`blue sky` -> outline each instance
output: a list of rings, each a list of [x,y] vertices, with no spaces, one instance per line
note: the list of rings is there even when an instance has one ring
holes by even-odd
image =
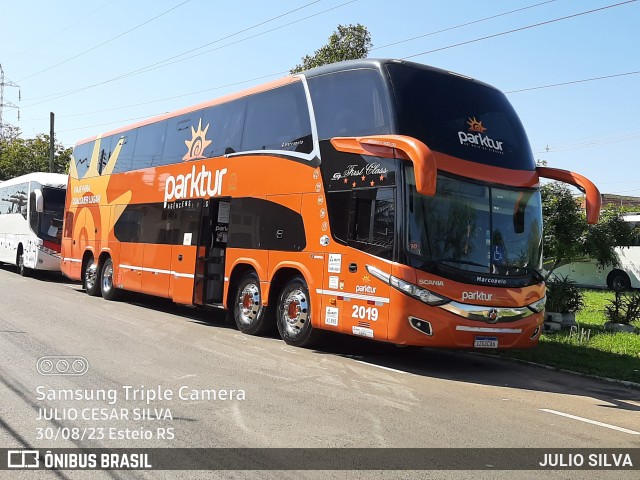
[[[640,196],[640,73],[522,92],[518,90],[640,71],[640,1],[613,6],[624,1],[524,0],[499,1],[435,0],[326,0],[236,1],[178,0],[13,1],[1,0],[2,24],[0,43],[0,60],[7,79],[20,85],[21,101],[16,88],[5,87],[5,100],[20,106],[20,121],[14,109],[4,109],[4,120],[20,127],[25,138],[49,131],[49,112],[56,112],[56,138],[68,147],[85,137],[284,76],[301,58],[322,46],[338,24],[362,23],[370,30],[374,46],[369,57],[404,58],[465,74],[493,85],[506,92],[525,125],[536,159],[546,160],[550,166],[573,170],[587,175],[605,192]],[[152,64],[159,68],[133,73]],[[596,8],[598,12],[576,15]]]

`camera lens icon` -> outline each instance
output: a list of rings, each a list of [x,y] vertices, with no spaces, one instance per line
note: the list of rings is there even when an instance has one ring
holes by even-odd
[[[73,375],[78,376],[86,374],[89,368],[89,364],[86,358],[81,356],[43,356],[38,361],[36,367],[38,372],[42,375]]]

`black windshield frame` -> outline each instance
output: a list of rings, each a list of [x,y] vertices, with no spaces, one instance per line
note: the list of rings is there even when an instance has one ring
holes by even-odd
[[[502,168],[531,171],[535,170],[535,162],[526,133],[518,116],[504,94],[491,86],[467,77],[440,70],[408,63],[387,63],[385,65],[395,104],[395,121],[397,133],[415,138],[426,144],[431,150],[464,160]]]

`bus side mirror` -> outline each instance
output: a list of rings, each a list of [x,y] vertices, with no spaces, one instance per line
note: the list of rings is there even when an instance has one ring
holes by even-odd
[[[44,200],[42,192],[40,189],[34,189],[33,194],[34,192],[35,198],[35,208],[36,212],[41,213],[44,211]]]
[[[436,193],[437,164],[433,152],[422,142],[413,138],[402,135],[376,135],[363,137],[338,137],[331,139],[331,143],[336,150],[344,152],[390,158],[399,158],[413,162],[417,191],[423,195],[432,196]]]
[[[546,167],[537,167],[536,170],[539,176],[559,181],[570,184],[576,187],[580,190],[585,193],[587,222],[590,224],[596,224],[599,219],[600,211],[602,202],[602,198],[599,190],[592,182],[585,177],[579,174],[570,171]]]

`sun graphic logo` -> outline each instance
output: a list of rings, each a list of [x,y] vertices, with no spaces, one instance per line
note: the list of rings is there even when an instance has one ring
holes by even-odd
[[[192,136],[192,140],[185,140],[188,151],[183,158],[183,161],[187,161],[205,158],[203,154],[206,147],[207,147],[213,142],[205,138],[210,125],[208,123],[203,131],[202,128],[202,121],[200,118],[197,131],[191,126]]]
[[[467,123],[469,126],[469,131],[484,133],[487,129],[483,126],[481,121],[478,121],[474,116],[467,121]]]

